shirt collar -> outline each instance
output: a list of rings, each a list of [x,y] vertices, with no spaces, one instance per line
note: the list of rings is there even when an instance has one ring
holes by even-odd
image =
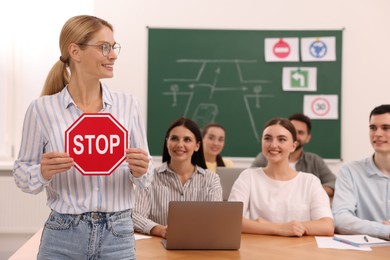
[[[157,169],[157,173],[164,173],[169,172],[174,173],[173,171],[168,168],[168,166],[167,162],[165,162]],[[195,165],[196,169],[195,170],[196,173],[204,175],[206,174],[206,170],[201,167],[200,167],[197,165]]]
[[[368,168],[369,170],[367,174],[371,177],[374,175],[383,176],[388,177],[379,170],[374,161],[374,153],[371,157],[367,158],[367,162]]]
[[[112,107],[112,103],[113,103],[112,97],[108,88],[104,83],[100,83],[101,85],[103,97],[103,110],[106,110],[107,106],[110,108]],[[66,85],[62,90],[60,93],[64,101],[65,109],[69,108],[72,105],[76,106],[76,105],[70,94],[68,90],[68,85]]]

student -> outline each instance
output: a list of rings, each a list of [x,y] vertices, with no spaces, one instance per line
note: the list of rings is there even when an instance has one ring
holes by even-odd
[[[150,186],[153,170],[149,154],[145,131],[137,99],[131,95],[111,92],[107,86],[100,82],[100,79],[113,77],[113,67],[120,51],[121,47],[114,39],[112,25],[106,21],[93,16],[81,15],[70,18],[64,25],[60,34],[60,46],[61,56],[48,74],[41,97],[33,101],[28,108],[24,120],[20,151],[14,166],[14,176],[17,186],[24,192],[36,194],[46,189],[47,204],[52,210],[43,230],[37,259],[120,259],[135,259],[135,244],[132,217],[133,183],[142,188]],[[64,150],[64,140],[65,132],[80,115],[86,112],[100,112],[111,113],[129,132],[129,147],[126,151],[126,163],[121,164],[110,176],[85,176],[76,170],[74,161]]]
[[[288,157],[297,147],[295,126],[287,119],[281,118],[276,118],[267,122],[264,127],[262,137],[262,151],[268,162],[267,166],[263,168],[250,168],[243,171],[234,184],[229,197],[229,201],[243,201],[244,207],[242,225],[242,232],[247,233],[288,236],[319,235],[331,236],[334,229],[329,199],[318,178],[311,174],[296,171],[290,167]]]
[[[195,122],[186,118],[179,118],[170,126],[166,133],[164,142],[162,159],[163,163],[161,166],[155,169],[154,179],[149,189],[136,189],[136,203],[133,215],[135,230],[139,232],[161,237],[166,238],[167,230],[168,205],[170,201],[222,201],[222,191],[219,176],[206,168],[203,151],[202,139],[200,130]]]
[[[301,171],[314,174],[319,178],[321,182],[323,187],[329,196],[332,197],[334,193],[334,188],[336,177],[331,171],[326,164],[322,158],[316,154],[304,151],[303,152],[303,148],[311,139],[311,122],[310,118],[303,114],[298,113],[290,116],[289,119],[296,129],[297,135],[297,146],[294,152],[291,153],[289,160],[290,166],[298,171]],[[263,167],[267,165],[267,161],[263,154],[259,153],[253,162],[251,167]]]
[[[222,125],[215,123],[208,123],[203,129],[202,135],[204,148],[204,154],[206,162],[207,168],[214,172],[216,172],[217,167],[233,167],[233,162],[230,160],[221,157],[221,153],[224,147],[225,143],[225,134],[226,136],[225,130]]]
[[[365,234],[384,239],[390,240],[390,135],[390,104],[385,104],[374,108],[371,112],[369,118],[369,136],[371,144],[374,150],[374,154],[360,161],[355,161],[345,165],[340,169],[336,183],[335,195],[333,201],[333,212],[335,221],[336,233],[345,234]]]

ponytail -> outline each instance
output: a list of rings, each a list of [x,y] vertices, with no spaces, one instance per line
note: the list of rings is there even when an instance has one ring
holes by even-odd
[[[61,91],[69,82],[70,78],[70,74],[67,68],[67,67],[66,63],[62,61],[62,57],[61,60],[57,61],[52,68],[48,74],[43,88],[41,94],[41,96],[48,95],[52,95],[57,93]]]

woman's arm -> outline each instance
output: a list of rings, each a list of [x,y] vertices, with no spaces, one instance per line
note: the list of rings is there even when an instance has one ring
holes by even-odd
[[[261,234],[266,235],[294,236],[312,235],[331,236],[334,234],[334,229],[333,220],[330,218],[323,218],[319,220],[311,221],[307,221],[303,222],[293,221],[286,223],[273,223],[260,218],[256,220],[252,220],[243,218],[242,225],[242,232],[245,233]]]
[[[309,221],[303,222],[302,223],[305,227],[307,231],[306,230],[306,235],[328,236],[332,236],[334,233],[334,226],[333,219],[331,218],[325,217],[318,220]]]
[[[300,237],[307,234],[307,228],[302,223],[295,221],[279,224],[270,222],[263,219],[259,218],[255,220],[251,220],[243,217],[242,224],[242,232],[247,233],[267,235],[292,236],[296,236]]]

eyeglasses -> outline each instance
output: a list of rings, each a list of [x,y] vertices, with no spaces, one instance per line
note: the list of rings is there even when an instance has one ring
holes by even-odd
[[[100,45],[84,44],[80,43],[77,45],[88,46],[96,47],[100,49],[101,49],[102,53],[103,56],[106,57],[108,56],[112,48],[117,57],[119,54],[121,49],[121,45],[118,43],[114,43],[116,44],[112,45],[108,43],[98,44]]]

